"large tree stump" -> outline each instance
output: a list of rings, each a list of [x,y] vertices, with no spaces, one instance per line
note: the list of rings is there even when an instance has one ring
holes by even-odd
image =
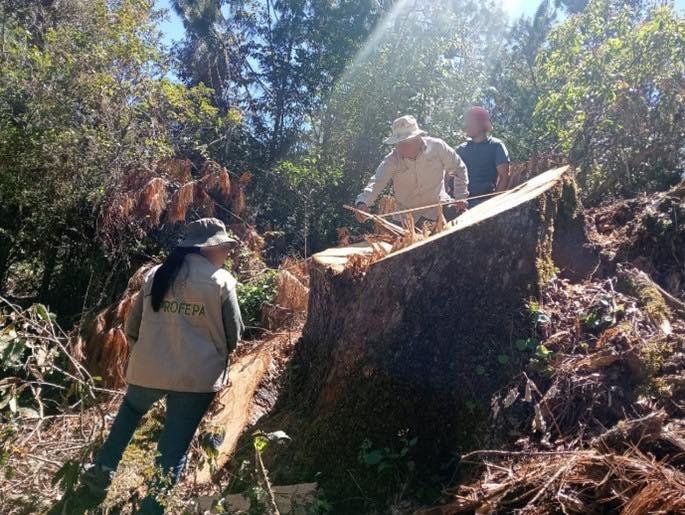
[[[454,227],[375,262],[364,274],[353,274],[344,267],[348,255],[371,250],[363,246],[333,249],[314,256],[310,272],[311,288],[308,319],[291,364],[294,379],[274,411],[260,425],[269,430],[284,429],[294,439],[290,447],[272,452],[270,467],[274,480],[284,482],[311,480],[315,475],[337,497],[369,495],[385,488],[378,473],[358,462],[359,445],[368,438],[374,447],[398,447],[398,431],[419,439],[415,449],[416,475],[426,478],[446,465],[455,455],[485,445],[490,398],[517,370],[515,339],[530,332],[530,323],[524,309],[528,300],[538,297],[540,286],[560,267],[573,263],[591,263],[591,253],[583,249],[583,220],[571,171],[566,167],[545,172],[508,193],[492,198],[461,216]],[[558,255],[563,263],[554,263],[553,254]],[[577,266],[571,273],[583,274]]]

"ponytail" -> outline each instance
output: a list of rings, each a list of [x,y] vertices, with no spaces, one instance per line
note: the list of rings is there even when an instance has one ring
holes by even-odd
[[[163,300],[175,279],[184,262],[187,255],[192,254],[200,253],[200,249],[195,247],[176,247],[167,257],[162,264],[156,271],[153,280],[151,291],[151,302],[154,312],[159,311]]]

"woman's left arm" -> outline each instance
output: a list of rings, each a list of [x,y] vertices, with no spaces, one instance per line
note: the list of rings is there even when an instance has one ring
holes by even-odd
[[[226,338],[227,350],[229,355],[236,347],[241,337],[244,330],[244,326],[242,318],[235,288],[231,288],[226,299],[222,303],[222,315]]]

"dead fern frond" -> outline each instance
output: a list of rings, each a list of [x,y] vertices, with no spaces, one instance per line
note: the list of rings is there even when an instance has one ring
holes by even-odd
[[[163,213],[166,207],[168,197],[166,188],[168,183],[162,178],[157,177],[150,180],[139,193],[136,208],[136,214],[144,220],[150,226],[155,227],[159,225]]]
[[[165,159],[161,159],[157,162],[156,171],[159,175],[165,176],[177,184],[183,184],[192,180],[191,169],[192,171],[192,162],[188,159],[167,158]]]
[[[246,199],[244,191],[244,187],[241,181],[238,187],[231,188],[230,197],[230,203],[232,212],[239,217],[243,213],[246,207]]]
[[[209,217],[214,215],[215,207],[214,202],[210,195],[205,190],[203,184],[199,181],[193,181],[193,209],[196,210],[201,217]]]
[[[230,200],[231,186],[229,175],[225,169],[220,168],[205,176],[201,180],[201,181],[206,191],[213,194],[222,201],[227,202]]]
[[[208,177],[215,174],[223,169],[218,163],[212,160],[206,160],[203,164],[200,170],[200,177],[203,178]]]
[[[195,182],[189,182],[184,184],[173,194],[167,214],[167,219],[169,223],[185,222],[187,211],[193,202]]]
[[[120,387],[124,385],[125,364],[128,358],[128,345],[123,330],[124,324],[138,292],[142,286],[146,275],[154,264],[148,263],[139,268],[128,281],[127,288],[119,301],[109,306],[98,314],[91,322],[84,324],[79,334],[72,339],[72,348],[79,357],[79,361],[83,363],[92,374],[102,377],[106,387]]]

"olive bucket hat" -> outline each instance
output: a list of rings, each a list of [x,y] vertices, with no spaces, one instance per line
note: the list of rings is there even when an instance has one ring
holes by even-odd
[[[203,218],[187,224],[185,236],[178,245],[181,247],[199,248],[239,244],[238,240],[230,237],[227,232],[223,222],[215,218]]]

